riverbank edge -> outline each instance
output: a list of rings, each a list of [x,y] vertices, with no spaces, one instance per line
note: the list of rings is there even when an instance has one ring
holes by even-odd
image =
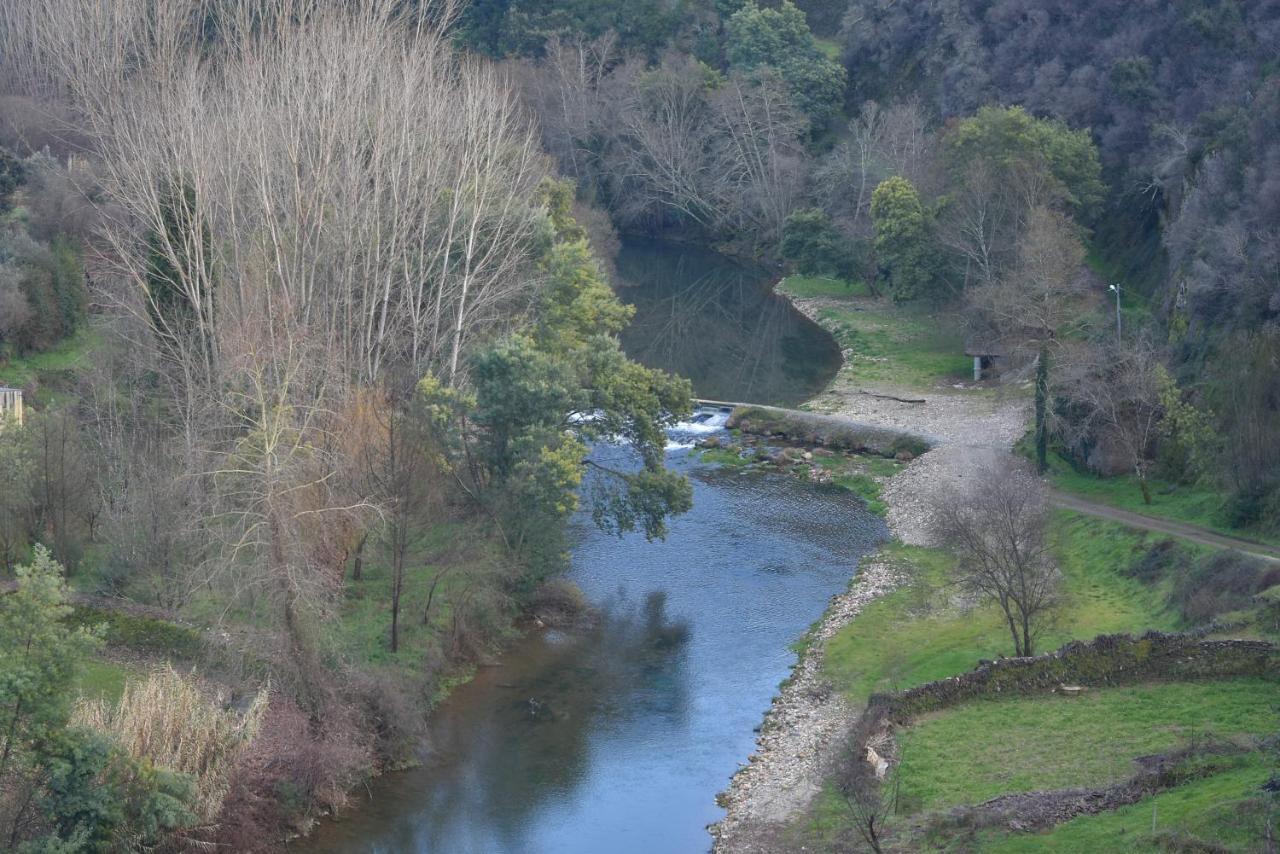
[[[776,836],[821,790],[833,754],[829,748],[862,712],[833,689],[822,673],[826,642],[853,621],[868,604],[896,589],[904,580],[879,550],[862,557],[846,591],[833,596],[822,616],[801,638],[799,658],[765,714],[756,739],[757,749],[715,799],[727,812],[721,820],[708,826],[714,852],[742,854],[765,854],[778,851]]]
[[[881,550],[860,558],[845,592],[833,596],[825,612],[799,641],[800,652],[794,667],[765,713],[756,738],[757,749],[715,798],[727,814],[707,828],[712,836],[712,854],[771,854],[778,850],[774,837],[819,794],[832,756],[830,747],[857,719],[862,711],[835,692],[822,675],[826,641],[852,622],[868,604],[896,589],[904,580],[886,561]],[[824,330],[817,311],[822,301],[797,297],[778,288],[785,278],[774,283],[771,290]],[[841,364],[826,387],[810,400],[830,392],[847,362],[842,350]]]

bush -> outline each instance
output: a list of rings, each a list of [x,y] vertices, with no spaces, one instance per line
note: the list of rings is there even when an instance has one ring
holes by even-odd
[[[1270,565],[1256,558],[1234,551],[1213,552],[1198,559],[1189,549],[1171,539],[1165,539],[1155,543],[1132,562],[1126,571],[1129,576],[1147,583],[1156,583],[1168,579],[1171,583],[1170,600],[1185,620],[1192,625],[1206,624],[1221,615],[1250,608],[1255,596],[1280,583],[1280,567]]]
[[[1220,615],[1248,608],[1254,595],[1280,583],[1280,567],[1271,566],[1258,559],[1233,551],[1213,553],[1177,578],[1171,598],[1185,619],[1192,624],[1203,624]]]
[[[158,618],[84,605],[76,605],[67,619],[71,626],[103,626],[103,639],[108,645],[124,647],[145,653],[188,660],[199,658],[203,648],[203,639],[197,630]]]
[[[1268,484],[1256,484],[1245,488],[1231,495],[1221,511],[1221,521],[1231,528],[1244,529],[1256,527],[1268,534],[1280,534],[1280,481]]]
[[[1156,582],[1164,578],[1174,578],[1181,577],[1192,570],[1194,566],[1194,558],[1187,549],[1171,538],[1166,538],[1155,543],[1131,563],[1127,570],[1129,576],[1148,583]]]
[[[371,753],[360,735],[362,723],[355,720],[352,709],[333,704],[319,711],[314,718],[289,699],[277,693],[271,699],[261,730],[252,750],[244,753],[234,772],[229,793],[218,821],[217,841],[228,851],[277,851],[276,842],[291,829],[305,830],[317,812],[338,810],[347,803],[347,793],[368,776],[373,765]]]
[[[88,729],[71,729],[59,734],[47,760],[47,777],[41,805],[54,832],[27,846],[23,850],[46,851],[105,852],[154,850],[176,831],[194,824],[197,819],[191,808],[195,793],[191,777],[128,755],[103,734]]]
[[[783,227],[780,250],[783,258],[794,264],[797,271],[806,276],[832,275],[849,280],[858,279],[865,264],[866,251],[864,246],[840,233],[834,226],[826,213],[818,209],[803,209],[792,212],[787,218]]]
[[[545,582],[535,589],[529,601],[529,610],[542,619],[555,622],[570,621],[585,611],[588,606],[585,596],[579,587],[563,577],[556,577]]]
[[[390,674],[355,672],[351,675],[350,690],[353,702],[359,707],[360,715],[375,736],[374,748],[379,764],[385,768],[403,767],[409,764],[422,735],[424,719],[423,711],[412,699],[398,680]]]

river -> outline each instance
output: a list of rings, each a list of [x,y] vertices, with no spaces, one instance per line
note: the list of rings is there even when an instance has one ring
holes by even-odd
[[[886,526],[850,493],[777,474],[748,473],[702,464],[691,450],[695,438],[721,429],[724,413],[708,410],[704,422],[672,431],[667,463],[689,475],[694,487],[694,509],[672,521],[666,541],[649,543],[638,533],[617,538],[597,531],[586,517],[574,520],[570,577],[605,615],[595,630],[533,632],[443,703],[429,725],[430,758],[419,768],[374,780],[368,798],[307,841],[307,851],[562,854],[701,852],[710,848],[705,826],[723,814],[713,799],[754,748],[754,732],[795,658],[791,644],[820,616],[829,597],[845,587],[859,559],[887,538]],[[641,323],[665,302],[680,310],[679,283],[706,290],[710,276],[748,301],[739,312],[727,296],[699,300],[713,312],[738,316],[741,335],[815,336],[816,326],[771,313],[782,310],[741,265],[697,251],[644,243],[618,259],[622,275],[652,272],[659,299],[640,281],[622,296],[637,305]],[[784,366],[695,375],[695,390],[703,397],[795,402],[776,385],[789,373],[818,383],[818,372],[785,362]],[[772,359],[785,352],[822,352],[827,343],[736,342],[724,331],[703,341]],[[636,349],[634,338],[629,353],[653,365],[660,361]],[[738,359],[707,358],[711,362],[736,366]]]
[[[773,277],[762,268],[732,260],[706,249],[647,240],[627,240],[616,258],[619,297],[637,309],[632,322],[621,338],[625,351],[633,358],[649,366],[676,372],[690,379],[698,398],[792,406],[811,398],[826,387],[841,365],[841,353],[834,339],[771,289]]]

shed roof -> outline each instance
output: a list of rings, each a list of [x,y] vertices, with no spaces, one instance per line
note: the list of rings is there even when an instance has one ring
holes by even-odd
[[[970,336],[966,341],[964,351],[966,356],[978,356],[1003,357],[1009,355],[1009,348],[995,337],[975,334]]]

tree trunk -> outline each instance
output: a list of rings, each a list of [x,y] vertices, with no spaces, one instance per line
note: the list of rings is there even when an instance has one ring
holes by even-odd
[[[873,817],[867,824],[867,841],[875,854],[883,854],[883,851],[878,832],[876,819]]]
[[[1038,359],[1035,389],[1035,442],[1037,467],[1040,474],[1044,474],[1047,470],[1047,425],[1046,421],[1048,385],[1048,348],[1042,345]]]
[[[1000,605],[1005,616],[1014,646],[1014,657],[1021,657],[1022,653],[1021,642],[1021,637],[1018,629],[1017,622],[1007,599],[1000,599]]]
[[[1146,476],[1145,470],[1140,465],[1136,471],[1144,504],[1147,505],[1152,505],[1152,497],[1149,483]]]
[[[392,596],[392,608],[390,634],[390,650],[393,654],[398,652],[398,621],[400,606],[399,584],[395,584]]]
[[[360,538],[356,546],[352,574],[353,581],[359,581],[362,579],[363,559],[363,550],[368,538],[367,530]]]

